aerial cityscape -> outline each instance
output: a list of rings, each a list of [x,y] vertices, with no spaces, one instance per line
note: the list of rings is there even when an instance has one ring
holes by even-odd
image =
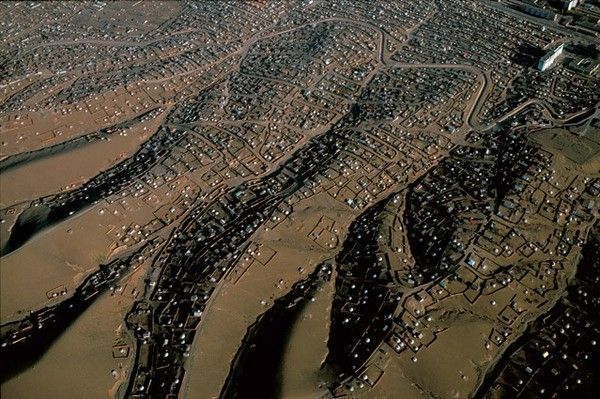
[[[143,399],[293,399],[600,398],[600,0],[207,0],[197,1],[0,1],[0,370],[2,399]]]

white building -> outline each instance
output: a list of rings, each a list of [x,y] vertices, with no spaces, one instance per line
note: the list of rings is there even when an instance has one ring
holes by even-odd
[[[563,0],[563,5],[566,10],[569,11],[573,9],[578,5],[579,1],[580,0]]]
[[[547,53],[539,60],[538,67],[539,71],[544,71],[553,65],[556,60],[562,53],[564,48],[564,44],[561,45],[552,50]]]

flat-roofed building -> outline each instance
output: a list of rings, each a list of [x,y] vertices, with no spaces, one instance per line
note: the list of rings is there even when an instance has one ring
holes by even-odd
[[[556,60],[562,53],[564,48],[564,44],[562,44],[557,47],[551,50],[547,53],[539,60],[538,67],[539,71],[544,71],[553,65]]]

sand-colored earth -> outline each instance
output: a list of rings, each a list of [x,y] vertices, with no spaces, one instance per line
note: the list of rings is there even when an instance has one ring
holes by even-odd
[[[281,388],[281,397],[293,399],[318,399],[328,392],[325,387],[326,377],[320,368],[328,352],[327,343],[329,335],[331,308],[334,292],[335,274],[331,280],[319,290],[314,297],[314,301],[308,302],[302,311],[299,319],[294,326],[283,357],[282,372],[284,377]]]
[[[100,263],[105,261],[110,252],[111,240],[105,234],[108,229],[105,219],[96,212],[103,206],[99,204],[80,215],[42,232],[31,240],[27,245],[3,257],[1,261],[0,274],[0,284],[2,295],[0,310],[2,321],[7,321],[27,311],[52,303],[47,294],[58,287],[64,286],[71,293],[88,273],[96,269]]]
[[[97,140],[74,150],[62,152],[52,156],[20,165],[3,172],[0,181],[0,207],[9,206],[26,200],[30,200],[67,190],[73,189],[102,171],[127,158],[155,131],[157,122],[161,117],[154,120],[140,124],[128,131],[126,135],[114,134],[107,140]]]
[[[105,399],[115,397],[130,369],[133,353],[123,321],[133,301],[139,294],[148,263],[145,263],[124,278],[115,293],[107,292],[99,297],[55,342],[37,363],[1,385],[1,396],[26,399],[74,398]],[[56,381],[69,381],[58,385]],[[113,356],[114,352],[118,357]]]
[[[549,129],[538,132],[532,135],[532,138],[549,150],[553,150],[581,166],[591,161],[597,166],[600,162],[600,131],[596,129],[591,129],[589,136],[582,136],[571,133],[565,129]],[[597,172],[597,169],[589,171],[592,173]]]
[[[251,241],[262,245],[261,254],[255,257],[243,255],[236,266],[218,289],[202,319],[182,391],[184,397],[214,398],[218,396],[229,372],[230,364],[236,353],[249,326],[278,298],[286,294],[293,283],[301,279],[321,262],[334,256],[337,248],[326,249],[309,236],[324,215],[336,221],[338,232],[345,232],[352,218],[347,207],[324,193],[302,202],[294,212],[294,219],[287,219],[273,229],[261,229]],[[282,388],[288,395],[314,395],[318,393],[318,370],[326,352],[323,341],[327,338],[330,301],[324,297],[307,307],[291,338],[294,342],[285,356]],[[266,261],[264,254],[273,252],[274,256],[264,265],[258,261]],[[301,350],[316,343],[320,349]],[[333,294],[325,290],[321,293],[326,297]],[[241,268],[246,271],[239,275],[235,272]],[[301,390],[309,387],[309,393]],[[303,365],[294,364],[301,360]],[[337,225],[341,220],[347,223]]]

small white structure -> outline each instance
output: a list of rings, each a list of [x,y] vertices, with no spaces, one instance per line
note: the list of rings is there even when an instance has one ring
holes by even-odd
[[[578,5],[579,1],[577,0],[563,0],[563,4],[564,8],[568,11],[570,11],[576,7]]]

